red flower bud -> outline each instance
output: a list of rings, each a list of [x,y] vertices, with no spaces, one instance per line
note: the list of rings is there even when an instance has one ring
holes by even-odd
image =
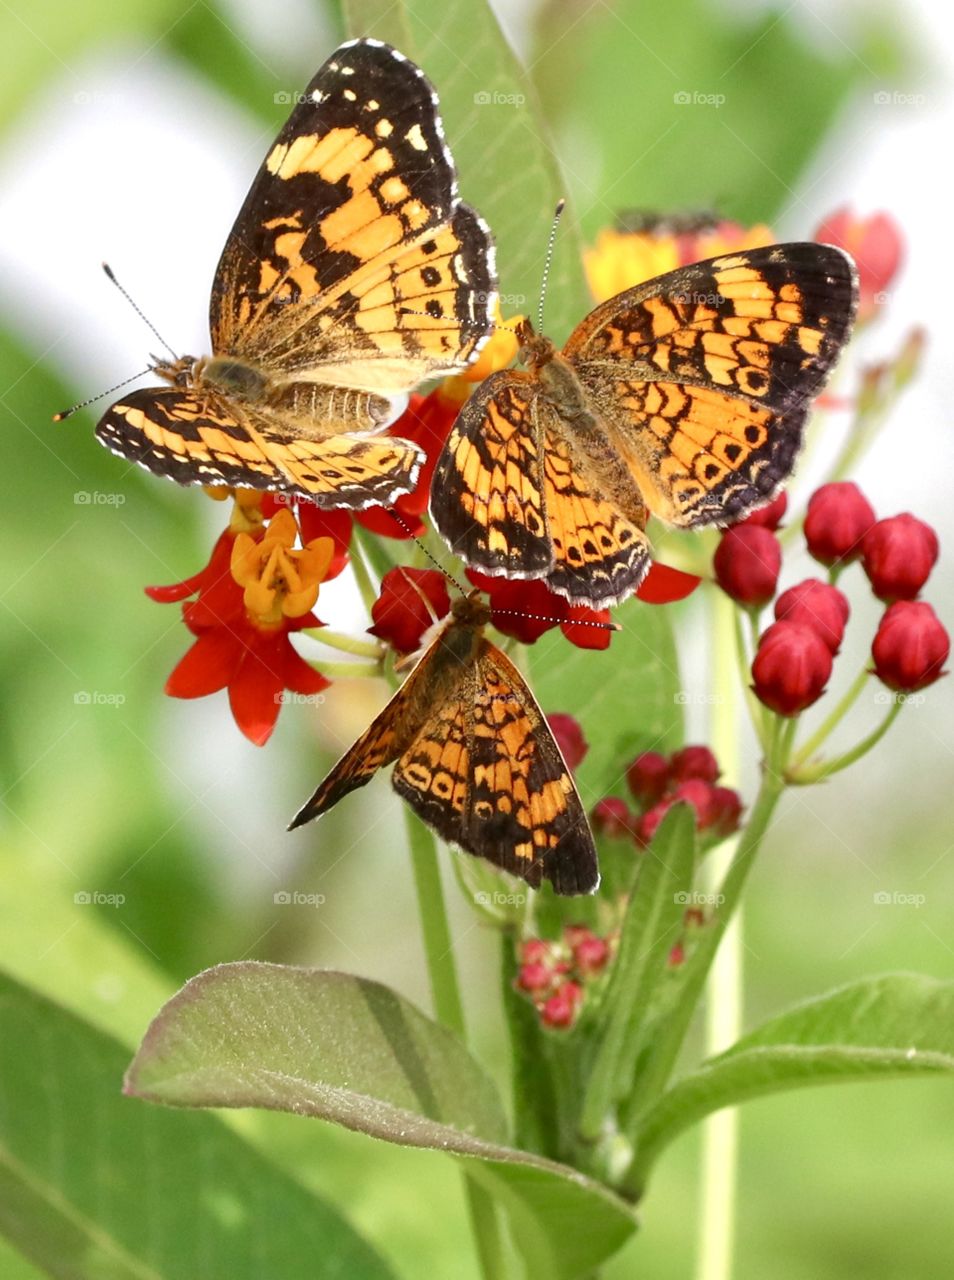
[[[629,788],[636,799],[644,804],[653,802],[665,792],[669,779],[669,761],[660,753],[652,751],[642,753],[631,763],[626,772],[626,777]]]
[[[608,797],[595,804],[591,814],[591,823],[595,833],[612,838],[623,838],[632,835],[635,828],[635,820],[623,799],[615,797]]]
[[[523,964],[547,963],[550,959],[552,948],[549,942],[539,939],[530,939],[523,942],[521,946],[521,959]]]
[[[859,313],[862,318],[868,316],[885,300],[883,295],[893,281],[902,260],[904,244],[899,227],[891,215],[881,212],[863,218],[854,214],[847,207],[839,210],[825,219],[815,232],[814,238],[817,242],[832,244],[849,252],[855,260],[859,276]]]
[[[450,600],[445,577],[440,571],[398,567],[388,571],[382,580],[380,593],[372,608],[373,625],[368,632],[391,644],[400,653],[411,653],[419,648],[423,634],[434,621],[443,617],[450,611]]]
[[[534,993],[544,991],[550,987],[553,979],[553,973],[550,967],[542,963],[532,963],[521,966],[517,979],[517,986],[522,990],[529,993]]]
[[[571,715],[560,713],[554,713],[546,716],[547,721],[567,764],[571,771],[575,771],[586,755],[589,745],[577,720]]]
[[[666,814],[672,806],[674,799],[670,796],[659,801],[643,814],[637,823],[635,835],[638,844],[645,847],[649,846],[658,828]]]
[[[929,603],[916,601],[899,601],[889,606],[882,618],[872,646],[876,675],[888,687],[898,691],[911,692],[927,687],[945,673],[941,670],[950,653],[950,637]]]
[[[710,826],[716,815],[712,802],[713,787],[707,782],[699,778],[689,778],[677,786],[671,797],[667,798],[670,804],[680,801],[688,803],[695,812],[696,826],[698,830],[704,830]]]
[[[735,790],[725,787],[713,787],[710,803],[713,814],[710,829],[713,834],[721,838],[731,835],[739,829],[743,807],[741,798]]]
[[[773,531],[777,530],[787,510],[788,501],[786,491],[781,491],[770,503],[750,513],[744,520],[738,521],[736,525],[760,526]]]
[[[838,588],[812,577],[786,590],[777,600],[774,611],[777,621],[787,620],[806,625],[816,630],[834,656],[839,650],[850,611],[848,600]]]
[[[832,672],[832,654],[818,631],[801,623],[785,620],[773,623],[762,636],[752,666],[754,692],[763,703],[782,716],[794,716],[815,702],[823,693]]]
[[[590,933],[589,936],[581,939],[573,946],[573,953],[576,966],[579,973],[585,976],[589,976],[597,974],[605,968],[610,954],[610,949],[606,940]]]
[[[705,782],[714,783],[720,775],[720,769],[713,753],[706,745],[688,745],[672,755],[670,766],[671,777],[676,783],[692,779],[700,779]]]
[[[937,535],[929,525],[907,512],[878,522],[865,534],[862,544],[862,563],[875,595],[883,601],[912,600],[917,596],[927,579],[938,557],[939,547]]]
[[[543,1005],[541,1014],[544,1025],[556,1029],[564,1029],[571,1025],[575,1017],[582,995],[582,987],[576,982],[566,981],[558,989]]]
[[[769,601],[775,593],[781,562],[781,547],[775,535],[768,529],[757,525],[744,524],[726,530],[715,553],[713,565],[717,583],[731,598],[742,605],[760,607]]]
[[[804,528],[805,537],[810,554],[821,563],[828,565],[854,560],[860,555],[862,539],[875,522],[875,512],[854,482],[837,482],[821,486],[810,498]]]

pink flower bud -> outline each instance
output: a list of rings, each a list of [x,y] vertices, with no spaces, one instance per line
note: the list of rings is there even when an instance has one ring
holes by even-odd
[[[574,1020],[582,997],[582,987],[577,982],[567,981],[562,984],[554,994],[550,996],[542,1006],[541,1015],[544,1025],[554,1029],[564,1029],[570,1026]]]
[[[753,689],[762,702],[780,715],[794,716],[815,702],[823,693],[832,672],[832,655],[818,631],[801,623],[785,620],[773,623],[762,636],[752,665]]]
[[[560,713],[554,713],[546,716],[547,721],[567,764],[571,771],[575,771],[586,755],[589,745],[577,720],[571,715]]]
[[[635,827],[635,819],[631,814],[624,800],[617,797],[608,797],[596,803],[591,814],[591,823],[595,833],[611,838],[623,838],[632,835]]]
[[[790,588],[780,595],[774,609],[776,621],[788,620],[814,628],[825,642],[833,656],[838,653],[850,611],[848,600],[838,588],[814,578],[810,578]]]
[[[929,603],[915,601],[899,601],[889,606],[882,618],[872,646],[872,653],[877,677],[891,689],[904,692],[913,692],[930,685],[944,674],[942,668],[950,653],[950,637]]]
[[[714,754],[706,745],[689,745],[674,753],[670,763],[670,774],[673,781],[678,783],[690,779],[700,779],[706,782],[714,783],[720,775],[720,770]]]
[[[744,524],[726,530],[715,553],[713,567],[718,585],[737,603],[747,606],[759,607],[767,603],[775,593],[781,562],[781,547],[773,532],[758,525]]]
[[[664,793],[669,781],[669,760],[659,752],[650,751],[640,754],[629,766],[626,773],[627,783],[634,797],[643,804],[652,803]]]
[[[875,595],[883,601],[911,600],[916,597],[927,580],[939,554],[938,536],[929,525],[907,512],[878,522],[868,530],[862,542],[862,563]]]

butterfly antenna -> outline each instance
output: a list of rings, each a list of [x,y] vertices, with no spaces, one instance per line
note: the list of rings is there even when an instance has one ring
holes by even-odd
[[[466,595],[468,590],[441,564],[421,539],[413,533],[410,527],[394,509],[390,509],[389,514],[404,530],[439,571],[460,591],[462,595]]]
[[[543,333],[544,305],[555,244],[557,229],[566,204],[565,198],[561,198],[556,207],[549,236],[541,285],[538,315],[538,332]]]
[[[149,373],[151,369],[147,368],[100,393],[81,402],[64,411],[59,412],[53,415],[52,420],[58,422],[65,420],[76,412],[124,387]]]
[[[108,263],[103,262],[102,267],[107,277],[123,296],[141,319],[153,333],[172,356],[174,361],[178,359],[178,355],[157,330],[153,323],[149,320],[124,287],[118,280]]]
[[[492,608],[493,615],[510,615],[526,619],[541,621],[556,625],[587,626],[595,627],[602,630],[622,631],[622,624],[592,619],[557,618],[545,615],[540,615],[517,609],[510,609]]]

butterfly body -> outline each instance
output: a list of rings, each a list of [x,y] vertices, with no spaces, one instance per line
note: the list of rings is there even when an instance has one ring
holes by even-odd
[[[526,369],[505,370],[488,378],[465,405],[438,460],[430,505],[434,521],[452,549],[477,571],[514,578],[538,578],[575,604],[600,607],[619,602],[637,589],[651,563],[645,530],[650,514],[681,529],[731,523],[771,500],[794,468],[809,407],[848,337],[857,301],[857,279],[852,261],[838,249],[820,244],[790,244],[727,255],[686,267],[626,291],[597,307],[573,332],[562,352],[523,322],[519,334]]]
[[[365,785],[380,768],[395,762],[391,785],[426,822],[447,840],[538,887],[545,877],[561,895],[592,892],[599,882],[595,846],[578,793],[550,729],[518,669],[483,633],[491,617],[488,605],[475,593],[455,600],[449,617],[430,630],[423,653],[400,690],[330,773],[290,825],[295,828],[323,814],[348,792]]]
[[[424,456],[415,444],[382,434],[418,383],[465,368],[491,332],[496,290],[492,239],[482,219],[459,199],[453,162],[444,140],[436,94],[422,72],[396,49],[366,38],[342,46],[311,80],[265,158],[229,236],[216,271],[210,302],[211,357],[155,363],[155,372],[172,386],[135,391],[110,408],[97,427],[97,438],[114,452],[182,484],[227,485],[297,492],[323,507],[385,505],[413,488]]]

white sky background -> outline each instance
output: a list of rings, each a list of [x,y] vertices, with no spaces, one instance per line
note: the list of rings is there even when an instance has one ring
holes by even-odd
[[[157,344],[101,273],[99,263],[106,260],[175,349],[201,355],[207,348],[206,308],[212,274],[230,225],[271,137],[267,130],[162,50],[116,45],[82,58],[48,83],[3,142],[0,154],[0,314],[75,386],[77,398],[94,393],[143,367]],[[935,58],[930,82],[883,86],[900,94],[925,95],[921,103],[880,105],[864,100],[843,123],[799,193],[803,202],[778,224],[779,235],[804,235],[827,212],[849,199],[861,213],[885,207],[897,217],[909,242],[909,257],[887,320],[870,336],[871,354],[884,353],[915,322],[931,335],[925,368],[877,450],[865,460],[858,477],[882,516],[909,508],[938,527],[949,556],[954,548],[954,395],[951,360],[950,199],[937,185],[937,172],[947,172],[954,133],[954,9],[931,0],[908,0],[900,6],[913,38]],[[275,75],[276,90],[296,91],[330,48],[330,36],[305,0],[271,0],[267,8],[248,0],[232,0],[235,25]],[[256,762],[241,747],[218,699],[213,706],[191,708],[181,746],[201,773],[224,763],[207,749],[210,732],[235,761],[232,782],[239,797]],[[812,32],[825,41],[847,6],[816,2],[812,11],[800,2],[791,5],[791,19],[803,13]],[[915,747],[929,718],[939,732],[945,699],[935,698],[935,708],[900,730]],[[518,44],[520,19],[534,0],[498,0]],[[929,594],[952,626],[949,580],[935,581]],[[323,617],[345,606],[345,583],[323,595]],[[48,425],[48,412],[62,406],[37,406],[37,431],[73,429]],[[313,49],[316,55],[291,68],[282,51]],[[764,6],[752,0],[731,0],[733,7],[750,11]],[[886,772],[893,752],[885,752],[872,763]],[[221,512],[209,506],[210,531],[221,523]]]

